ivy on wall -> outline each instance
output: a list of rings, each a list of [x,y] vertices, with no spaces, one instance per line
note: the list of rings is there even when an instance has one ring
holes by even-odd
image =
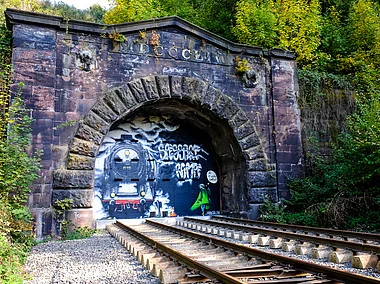
[[[12,81],[11,54],[11,34],[4,26],[0,26],[0,283],[23,283],[24,277],[21,266],[26,257],[29,250],[34,241],[32,226],[32,216],[27,206],[28,196],[31,184],[38,178],[37,172],[40,166],[38,153],[34,155],[27,155],[30,150],[30,129],[31,119],[29,111],[24,108],[22,99],[19,97],[20,92],[16,93],[11,102],[11,92],[10,88]],[[21,92],[22,84],[19,85]]]
[[[310,167],[310,155],[318,152],[323,155],[330,155],[333,147],[338,141],[339,134],[346,129],[346,118],[350,115],[354,113],[356,106],[356,96],[353,90],[353,86],[346,76],[342,75],[335,75],[330,73],[306,70],[299,70],[299,78],[300,92],[298,98],[298,102],[301,112],[303,144],[306,164]]]

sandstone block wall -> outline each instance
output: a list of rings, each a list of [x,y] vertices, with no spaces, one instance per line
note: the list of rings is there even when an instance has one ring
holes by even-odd
[[[95,157],[103,140],[113,123],[148,107],[166,108],[174,115],[180,116],[186,112],[195,116],[182,118],[193,123],[200,117],[199,127],[209,132],[221,164],[221,198],[226,213],[249,215],[249,208],[261,203],[267,195],[276,201],[280,198],[289,198],[289,192],[286,187],[286,178],[298,176],[302,172],[301,155],[300,117],[296,98],[298,91],[296,68],[293,54],[282,50],[264,50],[260,48],[238,45],[225,40],[176,17],[124,24],[110,27],[75,21],[66,21],[62,18],[8,9],[6,13],[8,25],[13,30],[13,60],[15,87],[20,81],[25,83],[22,95],[34,118],[32,135],[33,147],[43,150],[41,176],[34,186],[29,201],[29,205],[38,223],[38,232],[40,236],[48,234],[52,229],[52,201],[71,197],[74,201],[74,207],[70,215],[77,224],[93,225],[94,221],[92,217]],[[243,76],[236,73],[236,57],[249,61],[249,71]],[[108,36],[116,31],[123,34],[126,39],[122,42],[115,42]],[[178,106],[167,107],[173,100]]]

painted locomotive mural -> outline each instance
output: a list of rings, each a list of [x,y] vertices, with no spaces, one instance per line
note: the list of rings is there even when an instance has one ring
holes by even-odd
[[[103,142],[96,158],[95,169],[95,202],[94,211],[96,219],[117,218],[115,219],[129,218],[162,217],[205,214],[211,212],[218,212],[220,205],[220,194],[217,176],[219,169],[214,155],[205,134],[194,128],[178,121],[171,117],[157,116],[136,117],[133,121],[122,122],[112,127]]]

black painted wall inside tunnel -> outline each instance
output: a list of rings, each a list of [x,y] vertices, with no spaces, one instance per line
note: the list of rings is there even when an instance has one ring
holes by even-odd
[[[202,204],[205,206],[203,213],[215,212],[219,211],[220,203],[220,188],[218,182],[214,184],[208,182],[207,173],[211,170],[219,175],[219,169],[207,133],[187,123],[169,116],[150,116],[138,116],[133,120],[118,123],[112,127],[104,140],[97,157],[95,169],[95,196],[96,200],[94,208],[96,219],[119,218],[133,218],[157,216],[192,215],[201,215]],[[204,184],[210,191],[206,198],[201,190]]]

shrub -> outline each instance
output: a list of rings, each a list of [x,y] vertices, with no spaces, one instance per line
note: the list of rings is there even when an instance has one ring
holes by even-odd
[[[270,198],[266,198],[259,208],[260,216],[260,221],[271,222],[284,223],[285,221],[284,217],[285,213],[285,207],[283,203],[281,202],[275,203],[274,204]]]
[[[293,224],[301,225],[306,226],[317,227],[318,225],[316,218],[316,216],[302,212],[297,212],[299,213],[289,213],[285,214],[284,219],[286,223]]]
[[[27,206],[26,206],[31,185],[38,177],[37,171],[40,166],[39,152],[34,155],[30,152],[31,141],[30,140],[30,125],[32,120],[30,116],[30,112],[23,107],[23,101],[20,96],[23,85],[20,83],[20,91],[13,96],[13,100],[10,102],[11,94],[10,90],[11,76],[11,67],[10,63],[11,55],[10,44],[11,36],[4,26],[0,26],[0,283],[22,283],[22,280],[25,276],[22,272],[21,266],[27,255],[30,248],[34,243],[34,238],[32,230],[32,216]]]
[[[90,237],[96,232],[96,230],[86,226],[84,227],[75,227],[71,232],[67,234],[66,239],[67,240],[82,239]]]
[[[19,245],[12,244],[5,236],[0,236],[0,283],[9,284],[23,283],[23,280],[25,280],[26,276],[22,271],[22,264],[27,254],[25,248]]]

